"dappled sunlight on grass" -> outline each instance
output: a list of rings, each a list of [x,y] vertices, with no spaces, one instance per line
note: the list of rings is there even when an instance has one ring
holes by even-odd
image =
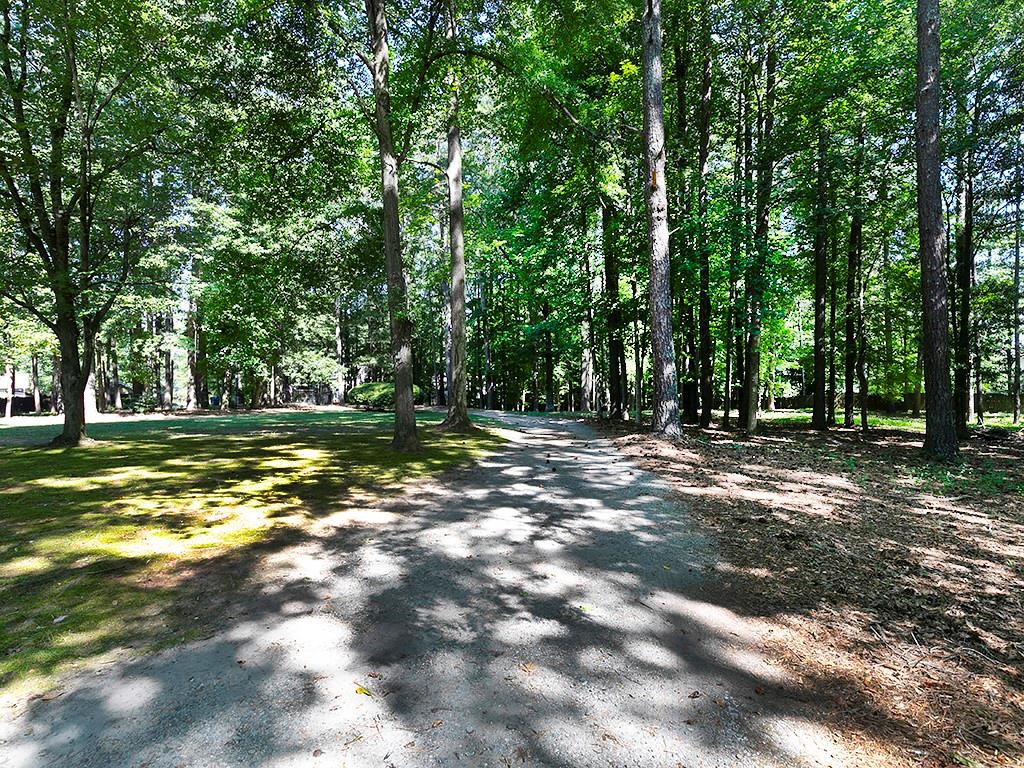
[[[491,432],[456,435],[425,430],[423,452],[403,455],[390,450],[390,415],[353,412],[284,412],[99,424],[90,431],[102,442],[74,451],[17,447],[0,449],[0,686],[45,676],[65,664],[125,643],[151,645],[173,635],[186,636],[196,628],[182,623],[183,592],[205,587],[172,575],[194,562],[270,540],[280,531],[373,518],[353,513],[352,503],[395,491],[405,483],[479,456],[500,442]],[[19,427],[4,432],[4,441],[29,442]],[[45,427],[36,429],[39,443],[46,439]]]

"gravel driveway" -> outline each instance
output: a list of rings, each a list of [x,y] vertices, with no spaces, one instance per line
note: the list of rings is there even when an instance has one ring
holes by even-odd
[[[717,607],[705,586],[715,578],[713,544],[691,526],[685,507],[657,477],[639,470],[584,424],[504,415],[510,441],[500,453],[382,505],[326,522],[314,536],[268,558],[258,585],[235,597],[223,622],[209,639],[79,676],[59,698],[0,714],[0,766],[98,768],[196,766],[686,766],[844,766],[841,742],[819,722],[808,692],[755,650],[764,627]]]

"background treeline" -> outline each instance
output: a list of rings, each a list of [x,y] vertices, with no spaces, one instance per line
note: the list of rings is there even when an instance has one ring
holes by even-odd
[[[426,401],[445,404],[450,382],[449,128],[461,127],[467,265],[466,370],[470,406],[598,411],[618,415],[648,407],[652,391],[643,155],[640,3],[616,1],[388,2],[388,103],[374,87],[376,1],[368,4],[97,2],[82,7],[43,0],[3,0],[0,185],[0,363],[55,401],[67,400],[58,384],[87,391],[86,408],[251,407],[290,401],[339,402],[356,383],[393,378],[390,311],[396,275],[385,272],[385,221],[381,215],[381,126],[387,124],[396,159],[405,304],[391,307],[412,326],[412,374]],[[754,405],[811,406],[818,381],[820,419],[854,425],[861,407],[920,412],[923,402],[914,140],[915,6],[891,0],[666,0],[662,8],[672,317],[683,421],[706,423],[728,403],[733,424]],[[1020,413],[1019,336],[1024,5],[970,0],[942,7],[942,144],[954,391],[961,431],[993,408]]]

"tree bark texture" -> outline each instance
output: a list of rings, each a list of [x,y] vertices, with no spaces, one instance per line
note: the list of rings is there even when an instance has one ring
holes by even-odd
[[[824,127],[819,127],[818,136],[817,179],[815,194],[815,217],[813,239],[815,288],[814,297],[814,379],[812,425],[815,430],[827,430],[826,382],[826,328],[827,260],[827,225],[825,209],[827,198],[826,153],[827,137]]]
[[[392,447],[403,451],[416,450],[419,446],[416,425],[413,391],[413,373],[412,322],[401,250],[399,199],[399,164],[393,139],[389,77],[390,60],[385,0],[366,0],[366,12],[371,49],[369,61],[374,93],[374,124],[381,166],[381,184],[385,259],[392,354],[394,363],[395,419]]]
[[[622,366],[624,347],[622,332],[623,321],[621,305],[619,298],[619,273],[614,232],[616,216],[613,204],[605,199],[602,203],[602,244],[604,260],[605,295],[607,305],[608,359],[609,414],[612,419],[623,419],[625,394],[623,387],[624,372]]]
[[[769,42],[765,63],[765,92],[762,120],[762,130],[758,150],[757,188],[755,197],[756,211],[752,262],[748,271],[746,288],[749,317],[749,330],[747,339],[745,369],[746,379],[744,388],[746,411],[743,428],[750,434],[757,431],[761,387],[760,383],[761,337],[763,302],[765,287],[765,273],[770,245],[768,240],[770,208],[774,162],[772,145],[774,122],[774,108],[777,56],[774,45]]]
[[[943,253],[944,233],[941,196],[939,128],[940,102],[939,0],[917,0],[916,130],[917,187],[922,296],[922,342],[926,403],[926,424],[925,451],[936,458],[951,459],[959,453],[954,420],[949,376],[946,266]]]
[[[649,259],[650,259],[649,298],[653,352],[654,401],[652,429],[655,434],[671,437],[680,435],[677,377],[673,339],[670,281],[671,277],[665,170],[665,141],[662,79],[661,0],[646,0],[642,21],[643,72],[643,136]]]
[[[708,170],[711,112],[712,84],[712,47],[710,11],[706,0],[702,4],[702,45],[704,52],[698,122],[698,165],[699,281],[698,317],[699,333],[699,358],[700,426],[706,428],[710,426],[713,406],[713,345],[711,331],[710,259],[711,245],[708,238]]]

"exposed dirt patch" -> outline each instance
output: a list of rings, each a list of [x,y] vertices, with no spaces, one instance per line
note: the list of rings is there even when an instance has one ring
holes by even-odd
[[[1024,443],[1018,435],[986,434],[965,445],[963,464],[953,467],[930,465],[920,454],[921,435],[893,430],[873,432],[867,440],[844,430],[823,436],[805,430],[770,427],[753,440],[723,431],[690,432],[672,445],[635,433],[635,425],[604,425],[622,451],[667,479],[686,498],[698,520],[716,535],[724,561],[721,565],[723,597],[742,611],[771,619],[783,627],[771,650],[796,672],[834,694],[836,723],[890,752],[887,764],[938,766],[1024,765]]]

